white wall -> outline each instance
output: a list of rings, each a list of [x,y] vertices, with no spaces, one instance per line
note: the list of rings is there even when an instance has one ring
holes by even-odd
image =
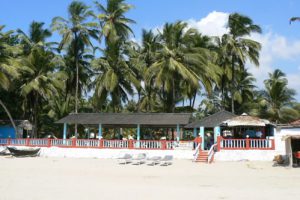
[[[40,156],[45,157],[60,157],[81,158],[116,158],[124,154],[125,153],[129,153],[133,155],[135,154],[142,153],[146,153],[148,157],[156,156],[173,155],[175,159],[193,159],[193,155],[194,151],[192,150],[139,150],[117,149],[99,149],[77,148],[65,148],[51,147],[49,148],[41,148]]]
[[[281,154],[275,150],[221,150],[221,151],[216,153],[214,159],[216,161],[241,161],[245,160],[254,161],[272,161],[275,155]]]

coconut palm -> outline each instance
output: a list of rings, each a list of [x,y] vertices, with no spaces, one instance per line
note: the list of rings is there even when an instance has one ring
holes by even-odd
[[[130,67],[130,66],[123,56],[121,45],[123,45],[121,41],[118,43],[116,42],[115,44],[109,47],[103,52],[104,56],[98,59],[95,59],[92,63],[93,68],[96,72],[95,89],[95,94],[100,102],[104,103],[110,97],[114,112],[119,112],[124,102],[128,101],[128,94],[133,96],[133,84],[137,89],[140,85],[139,81],[136,79],[136,75]]]
[[[278,69],[276,69],[273,73],[269,73],[269,79],[265,80],[264,82],[265,86],[265,90],[263,94],[267,107],[267,111],[270,119],[276,123],[284,121],[286,116],[285,117],[284,113],[288,113],[288,111],[291,107],[292,103],[294,99],[295,91],[289,88],[288,87],[288,81],[283,72]]]
[[[118,40],[124,41],[129,38],[128,37],[130,33],[133,34],[133,32],[129,26],[130,24],[135,23],[135,21],[128,18],[126,18],[125,13],[127,13],[133,6],[130,5],[125,3],[124,0],[107,0],[106,5],[106,7],[99,3],[100,2],[95,2],[95,4],[100,13],[97,17],[99,19],[102,32],[101,32],[105,39],[106,44],[109,45],[109,43],[113,43],[117,41]]]
[[[39,110],[41,103],[45,100],[49,100],[51,97],[60,94],[59,89],[63,88],[63,82],[61,81],[64,77],[61,72],[54,73],[55,69],[60,63],[58,58],[53,53],[42,48],[33,48],[30,53],[30,54],[20,58],[20,65],[22,69],[21,74],[22,80],[21,91],[21,95],[26,98],[26,102],[30,107],[32,111],[31,114],[35,129],[34,130],[34,136],[37,137],[38,129],[38,120]]]
[[[54,78],[53,74],[58,58],[51,51],[46,48],[52,44],[45,41],[51,36],[51,32],[47,29],[43,28],[44,23],[40,22],[35,22],[33,21],[30,25],[29,32],[28,36],[22,30],[18,30],[21,43],[23,47],[23,55],[19,59],[20,70],[21,76],[21,94],[25,99],[25,107],[29,107],[28,112],[29,110],[30,118],[34,124],[34,129],[33,133],[36,138],[38,131],[39,111],[40,105],[43,100],[49,99],[50,96],[56,93],[59,85],[58,80]]]
[[[42,22],[37,22],[33,21],[30,25],[29,30],[29,34],[27,35],[26,33],[19,29],[16,31],[19,33],[19,37],[23,46],[23,53],[27,55],[30,54],[31,49],[35,47],[36,46],[43,48],[49,47],[54,43],[46,42],[46,40],[52,35],[50,31],[50,30],[44,28],[44,23]]]
[[[261,28],[257,25],[253,24],[253,21],[249,17],[236,13],[234,13],[229,15],[228,23],[229,33],[224,35],[225,45],[225,50],[227,57],[228,55],[230,60],[231,66],[231,74],[232,72],[231,81],[231,105],[232,113],[235,113],[234,101],[235,87],[236,89],[235,80],[235,74],[238,69],[244,69],[245,64],[247,60],[248,60],[258,67],[259,63],[259,52],[262,46],[257,42],[253,40],[245,38],[253,33],[261,33]]]
[[[156,52],[155,61],[147,71],[147,81],[154,79],[154,83],[161,91],[160,97],[164,102],[166,112],[175,112],[176,97],[182,98],[176,87],[181,80],[185,81],[193,87],[199,89],[201,81],[207,91],[211,91],[212,84],[211,80],[217,77],[216,73],[219,69],[211,63],[210,53],[207,49],[196,47],[192,47],[185,45],[185,41],[189,40],[190,37],[193,37],[195,31],[190,30],[186,32],[187,24],[182,22],[177,22],[173,24],[165,24],[162,33],[159,34],[160,42],[162,46],[160,50]]]
[[[17,78],[18,76],[18,72],[15,63],[14,54],[18,53],[18,47],[15,47],[8,44],[8,40],[9,40],[13,31],[3,32],[4,27],[6,26],[0,26],[0,89],[2,89],[7,90],[9,87],[11,82],[11,78]],[[1,106],[5,111],[9,118],[12,125],[15,130],[15,132],[17,131],[16,126],[11,115],[9,111],[1,99],[0,100],[0,104]]]
[[[78,111],[79,85],[79,63],[80,57],[84,53],[87,46],[93,46],[89,37],[98,38],[96,29],[97,24],[93,22],[87,22],[87,20],[94,17],[93,12],[82,2],[78,1],[74,1],[69,5],[68,10],[69,18],[65,19],[61,17],[57,17],[53,18],[51,26],[53,31],[57,31],[62,37],[59,47],[59,49],[67,48],[71,47],[73,49],[75,65],[76,72],[75,105],[75,113],[79,112]],[[77,124],[75,124],[75,135],[77,138]]]

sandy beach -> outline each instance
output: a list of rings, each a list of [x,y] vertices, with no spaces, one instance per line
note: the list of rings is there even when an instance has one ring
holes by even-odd
[[[283,199],[287,200],[292,199],[298,199],[300,195],[300,168],[272,167],[272,162],[218,162],[210,165],[195,163],[189,160],[175,160],[173,165],[165,167],[161,166],[151,166],[143,165],[139,166],[129,165],[121,165],[117,164],[116,160],[108,159],[34,158],[16,158],[0,157],[0,175],[1,179],[0,188],[1,200],[50,200],[54,199],[59,200],[108,199],[120,199],[124,200],[135,199],[227,199]]]

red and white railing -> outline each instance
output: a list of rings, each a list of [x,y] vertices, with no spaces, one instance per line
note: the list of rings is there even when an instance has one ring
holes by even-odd
[[[113,149],[144,149],[171,150],[175,148],[177,143],[175,141],[157,140],[107,140],[103,139],[99,140],[93,139],[35,139],[29,138],[31,139],[0,139],[0,145],[5,146],[11,145],[12,146],[19,146],[42,147],[54,147],[77,148],[92,148]]]
[[[227,139],[220,137],[218,137],[217,146],[218,150],[274,150],[275,148],[275,140],[273,139]]]

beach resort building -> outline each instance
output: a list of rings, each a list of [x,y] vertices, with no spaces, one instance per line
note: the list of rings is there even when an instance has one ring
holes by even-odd
[[[125,152],[136,153],[142,151],[150,155],[172,155],[176,158],[192,159],[199,162],[226,161],[253,160],[272,160],[275,155],[286,155],[292,163],[297,152],[300,151],[300,126],[299,121],[286,125],[276,126],[267,120],[262,119],[244,114],[238,116],[226,111],[221,111],[198,121],[192,121],[192,115],[188,113],[80,113],[76,114],[72,113],[57,122],[59,124],[63,124],[62,138],[58,139],[42,138],[28,138],[24,139],[20,138],[8,138],[0,139],[0,145],[42,147],[41,155],[48,156],[113,158]],[[86,133],[85,139],[76,139],[71,128],[75,124],[83,126]],[[114,130],[111,136],[111,130]]]

